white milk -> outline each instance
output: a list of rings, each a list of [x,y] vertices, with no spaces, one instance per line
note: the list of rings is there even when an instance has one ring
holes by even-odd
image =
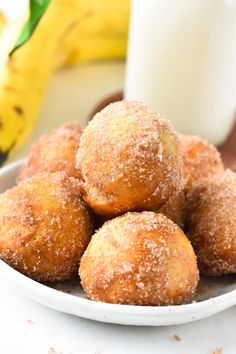
[[[125,89],[125,98],[129,100],[142,100],[155,110],[164,113],[178,131],[198,134],[214,143],[221,143],[228,134],[233,121],[236,105],[236,0],[133,0]]]

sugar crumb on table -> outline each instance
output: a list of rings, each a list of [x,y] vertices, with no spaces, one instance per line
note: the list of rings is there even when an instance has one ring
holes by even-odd
[[[61,354],[63,353],[56,350],[52,347],[51,346],[48,350],[48,354]]]
[[[213,349],[211,353],[212,354],[223,354],[223,348],[215,348],[217,349]]]
[[[64,354],[60,351],[59,351],[52,347],[49,347],[48,352],[48,354]]]
[[[51,347],[48,349],[48,354],[52,354],[56,353],[55,349]]]
[[[172,336],[172,339],[178,342],[179,342],[183,339],[178,335],[176,334]]]

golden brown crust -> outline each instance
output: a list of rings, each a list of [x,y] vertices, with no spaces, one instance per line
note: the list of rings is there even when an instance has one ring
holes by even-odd
[[[178,225],[181,229],[185,230],[186,212],[186,200],[184,190],[180,190],[182,191],[174,193],[168,200],[167,203],[166,203],[157,210],[153,210],[154,212],[163,214],[168,218]],[[97,226],[100,227],[107,221],[112,219],[112,217],[111,216],[103,215],[96,215]]]
[[[223,172],[224,168],[222,160],[219,152],[214,146],[198,136],[182,134],[179,134],[179,137],[183,151],[184,155],[184,171],[185,189],[187,193],[193,185],[199,183],[202,179],[210,177]]]
[[[227,170],[222,174],[211,178],[200,183],[193,189],[189,195],[188,202],[188,214],[187,218],[188,230],[188,234],[198,257],[198,261],[200,270],[203,274],[208,275],[216,276],[224,274],[236,273],[236,174],[229,170]]]
[[[91,237],[93,230],[91,219],[89,213],[80,196],[79,181],[72,177],[67,177],[63,172],[53,173],[54,174],[46,173],[38,174],[20,183],[13,188],[0,195],[0,258],[19,271],[28,276],[36,280],[45,282],[47,281],[52,282],[67,279],[76,274],[79,264],[80,259]]]
[[[129,210],[150,210],[155,209],[164,204],[174,192],[181,190],[183,167],[182,154],[178,138],[167,121],[140,102],[133,102],[121,101],[110,105],[96,115],[83,132],[77,156],[77,166],[81,173],[84,183],[83,188],[84,198],[97,214],[111,216],[119,215]]]
[[[79,144],[81,133],[82,135],[82,128],[78,122],[67,122],[59,128],[51,132],[40,137],[40,138],[31,148],[28,159],[18,175],[18,182],[32,176],[37,173],[44,172],[55,172],[62,171],[66,172],[68,176],[79,178],[78,170],[75,167],[75,158]]]
[[[132,212],[116,218],[105,223],[93,237],[81,260],[79,272],[81,279],[82,285],[89,298],[98,301],[102,301],[111,303],[145,305],[163,305],[180,304],[193,298],[199,278],[195,254],[189,241],[180,228],[163,215],[152,212],[136,213]]]

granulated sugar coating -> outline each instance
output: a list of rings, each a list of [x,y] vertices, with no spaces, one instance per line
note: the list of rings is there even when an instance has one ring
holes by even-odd
[[[195,254],[189,241],[180,228],[162,214],[157,214],[153,212],[129,212],[105,223],[93,237],[81,260],[79,272],[83,288],[90,299],[111,303],[142,305],[165,305],[180,304],[189,300],[194,296],[199,278]]]
[[[186,201],[185,194],[183,190],[179,191],[181,192],[176,192],[168,199],[167,203],[162,206],[157,212],[159,212],[163,214],[177,224],[180,228],[184,229],[185,228],[186,210]]]
[[[46,173],[38,174],[20,183],[13,188],[0,195],[0,258],[19,271],[32,278],[39,281],[57,281],[64,280],[76,275],[81,257],[90,240],[93,230],[91,219],[89,213],[80,196],[80,189],[78,180],[72,177],[67,177],[65,173],[59,172],[55,173]]]
[[[190,192],[188,200],[188,215],[187,219],[189,236],[198,257],[198,262],[200,270],[203,274],[216,276],[224,274],[236,273],[236,174],[227,169],[224,173],[202,182]]]
[[[66,172],[68,176],[79,178],[78,170],[75,167],[75,159],[79,144],[82,132],[82,128],[78,122],[69,122],[48,134],[43,135],[32,147],[27,160],[20,172],[18,177],[18,181],[23,180],[39,172],[55,172],[62,171]]]
[[[179,139],[167,121],[140,102],[133,102],[121,101],[109,105],[95,116],[83,132],[77,156],[77,167],[80,171],[83,179],[83,191],[85,200],[99,215],[113,216],[118,215],[130,210],[135,211],[156,209],[165,203],[174,192],[180,191],[183,186],[183,162]]]
[[[220,154],[216,148],[211,144],[198,136],[191,135],[179,134],[179,137],[183,151],[184,155],[184,171],[185,189],[187,193],[195,183],[196,184],[203,179],[209,177],[216,175],[223,172],[224,168],[222,160]]]

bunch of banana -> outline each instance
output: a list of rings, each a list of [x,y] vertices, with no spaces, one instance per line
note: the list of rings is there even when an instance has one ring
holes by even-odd
[[[41,18],[29,40],[23,45],[9,55],[17,40],[28,15],[27,12],[15,22],[6,24],[2,30],[3,19],[0,19],[0,163],[4,162],[8,155],[16,148],[22,145],[32,131],[40,109],[44,92],[50,77],[58,68],[68,64],[76,64],[87,61],[124,57],[126,52],[127,38],[130,4],[130,0],[51,0],[44,14]]]

